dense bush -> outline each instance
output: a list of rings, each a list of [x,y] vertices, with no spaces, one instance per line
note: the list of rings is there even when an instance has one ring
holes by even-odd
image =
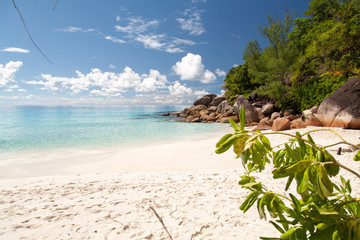
[[[278,102],[278,106],[283,109],[296,109],[300,111],[311,108],[312,106],[319,105],[323,100],[325,98],[331,94],[343,84],[347,79],[346,77],[342,76],[324,76],[320,77],[314,78],[296,85],[292,88],[290,93],[280,101]]]

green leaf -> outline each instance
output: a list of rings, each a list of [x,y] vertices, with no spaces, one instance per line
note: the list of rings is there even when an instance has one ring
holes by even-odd
[[[290,176],[289,176],[285,189],[286,192],[289,188],[294,178],[294,175]]]
[[[339,230],[335,230],[332,235],[332,240],[341,240],[341,237],[338,231]]]
[[[261,136],[260,139],[263,144],[268,151],[271,151],[272,149],[270,142],[268,138],[264,136]]]
[[[298,160],[296,161],[302,160],[298,158],[294,152],[289,146],[288,144],[285,144],[286,153],[287,153],[289,157],[293,160]]]
[[[257,207],[260,218],[261,219],[265,219],[266,221],[265,206],[265,202],[264,204],[265,196],[267,195],[265,195],[260,199],[259,199],[257,203]]]
[[[323,166],[321,166],[321,172],[319,176],[320,176],[320,186],[323,192],[326,197],[329,197],[333,191],[333,184],[330,180],[328,176],[326,168]]]
[[[293,227],[291,228],[283,234],[281,235],[281,239],[290,239],[291,235],[299,228],[297,227]]]
[[[260,194],[260,192],[259,191],[255,191],[251,193],[250,193],[243,203],[240,207],[240,211],[241,210],[245,213],[255,202],[257,199],[257,198]]]
[[[257,141],[258,135],[259,134],[255,134],[248,139],[247,140],[245,144],[245,150],[251,148],[252,145]]]
[[[360,161],[360,149],[355,156],[354,159],[354,161]]]
[[[219,147],[215,152],[218,154],[220,154],[227,151],[239,138],[239,136],[237,135],[233,135],[233,136],[224,141],[225,142],[221,145]]]
[[[300,184],[299,184],[297,189],[299,194],[301,194],[305,192],[310,184],[309,183],[309,174],[310,168],[307,168],[304,173],[301,181]]]
[[[299,201],[294,195],[290,193],[291,194],[289,194],[291,198],[293,203],[294,209],[295,210],[298,212],[302,211],[301,210],[301,205]]]
[[[307,168],[312,164],[312,161],[307,160],[303,160],[301,161],[300,161],[290,166],[283,170],[285,171],[285,172],[289,174],[302,172],[303,171]]]
[[[307,134],[308,139],[311,143],[315,145],[315,143],[310,134]]]
[[[240,126],[236,123],[235,122],[233,119],[229,118],[229,121],[233,128],[236,132],[240,132],[244,129],[241,129],[241,126]]]
[[[239,139],[235,142],[235,143],[233,147],[234,147],[234,152],[238,155],[242,153],[244,151],[245,147],[245,142],[247,141],[248,137],[243,137]]]
[[[334,223],[332,224],[330,224],[327,222],[328,223],[322,222],[318,224],[317,223],[316,228],[320,230],[324,230],[334,225]]]
[[[243,131],[245,128],[246,121],[246,117],[245,108],[243,107],[241,107],[239,115],[240,123],[240,129]]]
[[[233,134],[229,134],[231,133],[225,135],[216,143],[216,147],[218,148],[226,142],[229,138],[233,136]]]
[[[283,230],[281,226],[276,223],[272,221],[268,221],[281,233],[284,234],[285,232],[284,228]]]

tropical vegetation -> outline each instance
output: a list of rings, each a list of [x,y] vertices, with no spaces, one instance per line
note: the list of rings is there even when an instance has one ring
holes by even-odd
[[[249,41],[243,53],[244,64],[230,69],[224,81],[225,97],[232,102],[239,95],[248,95],[252,92],[267,96],[276,103],[278,107],[284,110],[292,108],[301,111],[318,104],[327,96],[331,94],[349,78],[360,73],[360,0],[311,0],[308,9],[302,18],[294,18],[293,14],[286,14],[283,20],[276,17],[268,16],[268,25],[259,28],[260,33],[268,40],[269,45],[262,48],[257,40]]]
[[[260,218],[265,218],[269,215],[274,221],[269,222],[280,232],[279,237],[264,237],[260,239],[329,240],[351,240],[360,239],[360,199],[353,196],[350,181],[339,175],[340,168],[348,172],[360,180],[360,174],[339,162],[327,149],[341,144],[345,144],[358,151],[354,158],[355,161],[360,161],[360,152],[359,147],[348,142],[331,129],[323,129],[313,130],[303,134],[292,134],[284,132],[270,132],[248,131],[244,129],[246,120],[244,107],[240,112],[240,125],[229,119],[235,131],[222,137],[217,144],[217,153],[222,153],[233,147],[236,156],[241,159],[245,172],[240,178],[239,185],[248,190],[249,194],[240,206],[241,210],[245,212],[256,204]],[[284,178],[288,180],[284,187],[286,194],[272,191],[266,184],[258,181],[253,173],[263,171],[270,163],[273,169],[272,173],[274,180]],[[316,131],[331,131],[335,136],[340,140],[328,146],[322,146],[314,142],[310,134]],[[272,147],[270,142],[266,135],[273,135],[273,134],[289,136],[289,141],[277,147]],[[295,184],[295,188],[290,188],[291,184]]]

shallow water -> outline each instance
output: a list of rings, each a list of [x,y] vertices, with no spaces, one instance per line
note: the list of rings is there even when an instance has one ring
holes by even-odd
[[[160,109],[150,109],[98,108],[62,107],[27,107],[22,107],[6,108],[0,109],[0,160],[8,160],[9,156],[21,155],[27,152],[60,152],[65,150],[88,151],[90,150],[95,151],[105,148],[123,147],[158,142],[172,141],[179,138],[184,139],[209,134],[223,130],[228,127],[220,124],[180,123],[174,122],[175,117],[161,117],[162,112],[179,110],[166,108]]]

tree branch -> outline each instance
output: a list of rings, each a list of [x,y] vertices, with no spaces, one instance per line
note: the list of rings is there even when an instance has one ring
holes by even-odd
[[[52,9],[53,10],[55,10],[56,7],[59,1],[60,0],[56,0],[56,1]]]
[[[25,22],[19,9],[16,5],[14,0],[12,0],[14,6],[18,13],[23,24],[28,36],[32,42],[33,44],[44,57],[50,64],[53,64],[48,58],[37,45],[32,38],[29,32]]]

